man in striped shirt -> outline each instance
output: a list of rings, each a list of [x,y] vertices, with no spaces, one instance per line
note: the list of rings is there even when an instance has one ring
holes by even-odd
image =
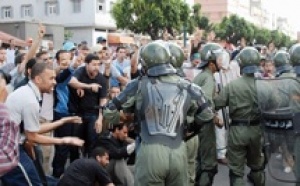
[[[16,166],[17,166],[18,160],[18,148],[19,132],[19,128],[17,124],[10,120],[10,116],[7,108],[4,104],[5,101],[8,93],[6,89],[6,82],[2,77],[0,80],[0,177],[11,170]]]

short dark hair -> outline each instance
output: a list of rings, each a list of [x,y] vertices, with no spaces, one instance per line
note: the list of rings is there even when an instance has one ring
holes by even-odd
[[[81,41],[81,44],[86,45],[88,44],[87,41]]]
[[[42,55],[47,54],[49,53],[46,51],[41,51],[36,54],[36,58],[40,58]]]
[[[28,70],[28,69],[32,69],[32,68],[37,62],[35,58],[31,58],[33,59],[29,59],[25,66],[25,76],[29,77]]]
[[[115,133],[116,129],[121,130],[126,126],[128,125],[124,123],[120,123],[118,124],[114,124],[112,130],[113,133],[114,131]]]
[[[33,66],[31,71],[31,75],[30,78],[33,79],[37,76],[43,73],[46,69],[53,70],[53,68],[52,64],[40,62],[36,62]]]
[[[81,51],[82,50],[89,50],[89,47],[85,45],[82,45]]]
[[[107,154],[108,154],[108,152],[105,148],[101,147],[96,147],[96,148],[92,150],[90,158],[91,157],[96,159],[97,156],[100,156],[101,157]]]
[[[55,55],[55,59],[58,61],[60,60],[59,57],[60,59],[60,54],[65,53],[69,53],[69,51],[65,50],[58,50]]]
[[[126,47],[122,46],[118,46],[116,50],[116,52],[119,52],[120,49],[126,49]]]
[[[97,38],[97,43],[100,43],[108,41],[104,38],[105,37],[100,36]]]
[[[92,60],[100,60],[100,58],[98,57],[99,56],[92,53],[88,54],[85,58],[85,63],[89,64]]]
[[[16,67],[17,65],[22,63],[23,59],[24,59],[25,53],[22,53],[18,54],[15,58],[14,63]]]

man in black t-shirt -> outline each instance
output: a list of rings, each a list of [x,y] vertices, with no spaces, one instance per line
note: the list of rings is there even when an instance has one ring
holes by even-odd
[[[104,149],[100,147],[98,147],[93,150],[91,154],[91,158],[87,159],[88,158],[79,159],[70,164],[70,165],[65,172],[61,180],[59,181],[58,186],[93,186],[97,183],[102,186],[114,186],[109,176],[104,167],[108,165],[109,161],[109,157],[108,152]]]
[[[84,155],[90,154],[95,142],[97,139],[97,133],[100,133],[102,130],[102,122],[103,118],[102,113],[102,109],[98,110],[97,106],[101,105],[101,106],[105,105],[106,101],[107,91],[106,79],[103,75],[99,73],[100,60],[98,56],[93,54],[88,54],[85,58],[85,66],[79,68],[75,72],[69,83],[72,88],[76,89],[79,95],[79,99],[72,105],[76,104],[77,109],[77,113],[82,117],[83,124],[78,127],[77,136],[85,140],[85,148]]]

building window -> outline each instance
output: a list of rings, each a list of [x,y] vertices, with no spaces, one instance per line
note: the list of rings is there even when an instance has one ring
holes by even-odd
[[[21,13],[22,17],[32,17],[33,15],[33,10],[32,5],[22,5],[21,10],[22,12]]]
[[[12,18],[13,17],[13,13],[12,8],[11,6],[7,7],[2,7],[2,18]]]
[[[97,11],[100,12],[105,12],[105,0],[97,0]]]
[[[46,2],[46,15],[50,15],[48,16],[54,15],[58,15],[59,11],[58,10],[58,2],[56,1],[50,1],[52,2],[48,1],[50,2]]]
[[[73,0],[73,12],[76,13],[80,13],[81,11],[81,0]]]

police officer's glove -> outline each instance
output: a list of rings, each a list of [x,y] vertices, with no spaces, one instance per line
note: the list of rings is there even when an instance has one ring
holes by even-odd
[[[132,144],[127,145],[127,152],[129,155],[133,153],[135,149],[135,143],[130,143]]]
[[[219,128],[222,128],[224,125],[224,123],[216,114],[213,119],[213,123]]]

